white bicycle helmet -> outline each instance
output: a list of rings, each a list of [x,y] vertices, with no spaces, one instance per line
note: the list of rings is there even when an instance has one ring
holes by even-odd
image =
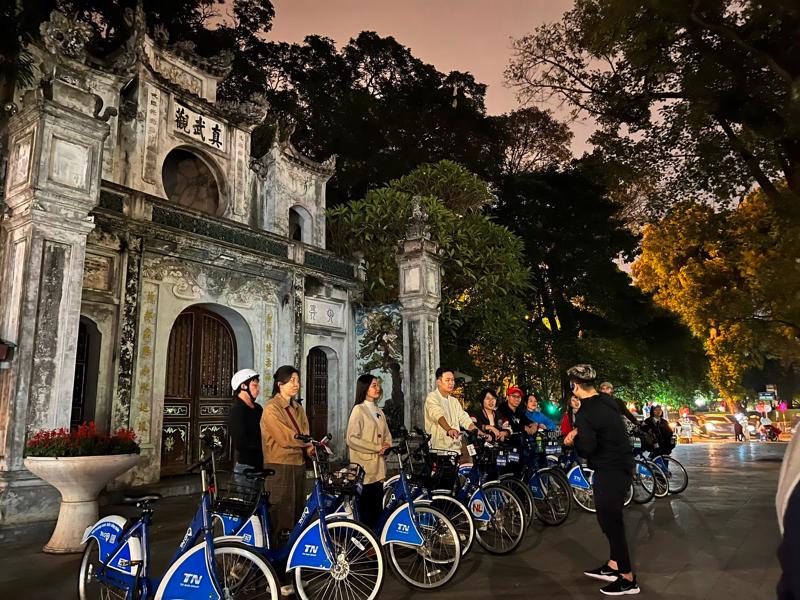
[[[258,373],[252,369],[241,369],[232,376],[231,383],[232,390],[235,392],[239,390],[241,385],[247,383],[251,380],[260,377]]]

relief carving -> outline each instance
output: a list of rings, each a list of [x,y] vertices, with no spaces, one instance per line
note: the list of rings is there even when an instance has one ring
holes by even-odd
[[[143,278],[159,281],[170,280],[175,281],[171,291],[178,298],[195,300],[206,294],[218,298],[224,297],[229,305],[241,308],[250,308],[258,300],[274,301],[277,289],[276,284],[268,280],[251,276],[247,277],[219,269],[201,266],[191,262],[171,257],[146,260],[143,270]]]

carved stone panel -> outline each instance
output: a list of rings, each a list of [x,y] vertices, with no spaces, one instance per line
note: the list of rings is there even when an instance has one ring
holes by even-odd
[[[152,86],[147,86],[146,89],[144,110],[145,110],[144,142],[143,179],[148,182],[155,184],[158,180],[158,142],[161,98],[161,91]]]
[[[172,107],[170,119],[172,131],[182,136],[186,136],[197,142],[222,152],[228,152],[229,136],[228,126],[205,115],[194,111],[181,103],[174,101]]]
[[[24,186],[30,183],[31,175],[31,167],[32,163],[31,159],[36,130],[32,128],[21,135],[18,139],[13,141],[11,145],[12,150],[8,165],[8,189],[9,193],[13,192],[16,188]]]
[[[83,288],[104,291],[112,291],[114,282],[115,264],[114,258],[110,256],[105,256],[87,252],[85,258],[83,284]]]
[[[344,329],[345,320],[344,309],[344,305],[340,303],[311,297],[305,297],[305,317],[304,321],[307,325],[338,329]]]
[[[87,190],[92,160],[92,152],[91,147],[54,136],[52,139],[49,169],[49,177],[51,181],[78,190]]]

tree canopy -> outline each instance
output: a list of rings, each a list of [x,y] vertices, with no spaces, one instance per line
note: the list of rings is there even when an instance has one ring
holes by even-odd
[[[703,341],[710,363],[710,379],[730,402],[742,398],[742,377],[749,368],[761,368],[767,359],[776,359],[789,368],[796,367],[800,359],[800,269],[800,207],[784,189],[778,201],[760,190],[751,194],[736,208],[719,210],[697,203],[678,204],[663,221],[645,227],[641,256],[632,268],[637,285],[654,296],[655,301],[680,316],[696,337]]]
[[[630,201],[647,199],[638,205],[640,219],[659,215],[677,201],[687,199],[719,201],[742,197],[756,184],[775,199],[780,195],[774,182],[785,179],[790,194],[800,196],[800,9],[796,3],[780,1],[726,0],[581,0],[557,22],[545,25],[515,42],[515,57],[506,74],[524,101],[561,100],[574,110],[592,116],[601,128],[592,138],[604,160],[614,163],[622,198]]]
[[[529,273],[524,263],[522,243],[504,227],[494,223],[480,212],[472,211],[462,215],[445,206],[441,199],[430,194],[419,197],[426,210],[432,239],[439,245],[443,264],[442,298],[440,328],[444,358],[458,354],[458,364],[469,364],[466,352],[471,340],[482,339],[498,344],[521,327],[524,313],[522,299],[529,288]],[[345,255],[363,258],[366,271],[365,304],[391,303],[397,300],[398,270],[396,259],[399,244],[405,237],[411,215],[414,192],[422,191],[420,181],[434,182],[429,191],[436,192],[435,182],[445,179],[453,183],[445,190],[452,206],[463,207],[475,202],[475,190],[486,188],[470,172],[447,162],[423,165],[405,177],[392,182],[388,187],[371,190],[364,198],[327,211],[333,249]]]

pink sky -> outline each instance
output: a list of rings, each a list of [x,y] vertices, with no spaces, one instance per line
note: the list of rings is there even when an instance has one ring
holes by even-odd
[[[488,113],[499,114],[517,108],[514,92],[503,85],[503,73],[511,56],[512,39],[533,31],[540,24],[557,20],[563,12],[573,6],[571,0],[273,0],[276,13],[270,38],[277,41],[300,42],[308,34],[320,34],[334,39],[340,47],[363,30],[372,30],[383,36],[393,36],[401,43],[411,48],[414,55],[446,72],[451,70],[468,71],[488,87],[486,101]],[[586,148],[585,139],[592,132],[591,124],[578,122],[572,125],[575,136],[572,149],[579,154]]]

